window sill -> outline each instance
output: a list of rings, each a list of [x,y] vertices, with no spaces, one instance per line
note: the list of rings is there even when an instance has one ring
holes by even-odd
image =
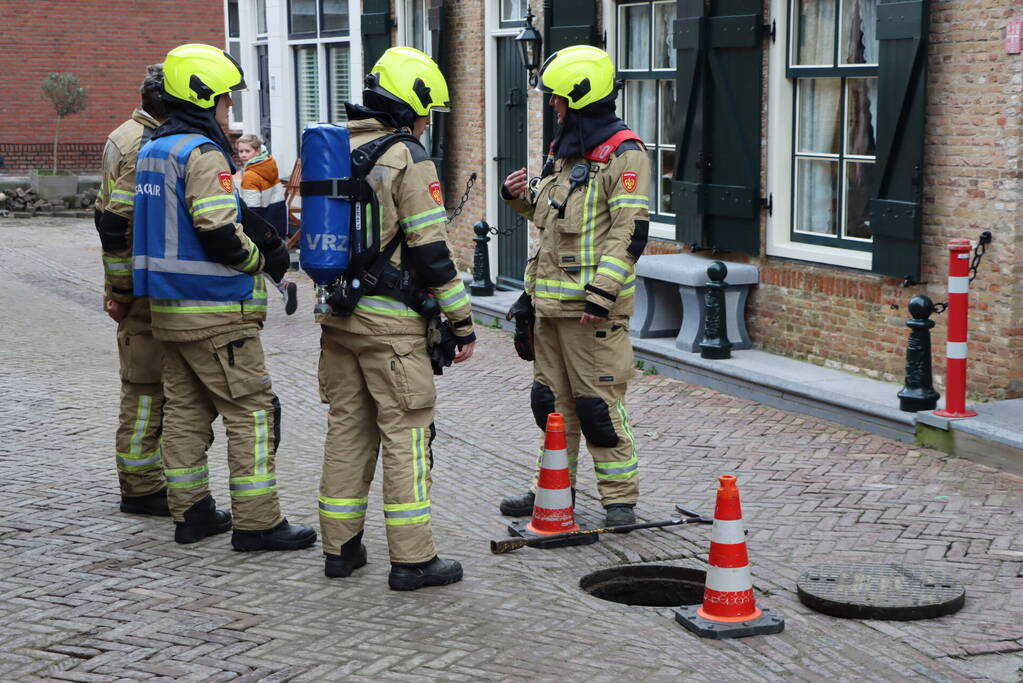
[[[650,221],[649,226],[649,237],[660,239],[660,240],[675,241],[676,237],[676,230],[675,225],[656,221]]]
[[[822,264],[866,270],[871,270],[872,264],[872,257],[871,252],[840,249],[798,242],[786,241],[787,242],[769,243],[766,250],[767,255],[788,258]]]

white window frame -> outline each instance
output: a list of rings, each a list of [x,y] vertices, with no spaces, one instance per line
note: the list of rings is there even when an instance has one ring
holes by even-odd
[[[793,205],[792,198],[792,157],[794,109],[794,81],[787,77],[789,20],[789,2],[771,2],[771,16],[777,32],[776,40],[769,45],[767,150],[768,154],[766,188],[773,201],[772,212],[766,217],[766,255],[870,271],[872,266],[872,253],[792,241],[791,230]]]
[[[602,15],[604,19],[604,28],[607,39],[606,51],[612,56],[617,55],[619,40],[618,6],[620,3],[616,0],[602,0]],[[670,241],[676,241],[676,227],[673,223],[651,220],[649,224],[649,236],[655,238]],[[617,102],[617,110],[620,117],[624,113],[624,96],[620,96]],[[656,199],[656,190],[653,183],[660,181],[659,177],[653,177],[651,181],[651,188]],[[656,169],[651,169],[655,176],[657,175]],[[660,116],[658,116],[658,128],[660,125]]]
[[[424,38],[424,52],[432,57],[431,41],[429,35],[429,0],[395,0],[395,20],[397,25],[396,40],[397,45],[416,47],[411,44],[409,32],[409,23],[414,15],[410,10],[410,6],[414,4],[423,4],[423,24],[422,31]]]
[[[327,62],[327,47],[345,43],[349,48],[349,78],[352,99],[361,98],[361,89],[357,84],[361,83],[362,64],[361,49],[361,41],[353,41],[352,37],[361,35],[361,2],[357,0],[348,0],[349,16],[349,36],[320,36],[313,38],[301,38],[291,39],[288,32],[289,4],[286,0],[280,0],[284,22],[283,31],[290,70],[292,107],[291,129],[296,140],[296,146],[301,133],[298,129],[298,116],[295,104],[297,100],[297,85],[294,81],[297,66],[294,48],[302,46],[316,46],[318,72],[317,86],[319,95],[319,102],[317,120],[325,122],[329,120],[329,89]],[[316,20],[318,26],[321,12],[319,10],[321,0],[317,0]],[[269,14],[269,6],[272,0],[267,0]]]

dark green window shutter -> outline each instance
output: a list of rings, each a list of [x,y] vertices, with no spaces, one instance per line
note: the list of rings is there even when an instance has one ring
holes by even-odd
[[[927,40],[929,9],[929,0],[880,0],[877,10],[877,34],[879,42],[876,185],[872,193],[870,210],[873,239],[873,272],[919,281],[922,220],[923,157],[926,87]]]
[[[598,37],[596,33],[597,17],[597,3],[590,0],[544,0],[544,17],[549,19],[545,24],[544,48],[546,56],[566,46],[581,44],[598,45]]]
[[[679,241],[722,250],[758,254],[760,243],[760,149],[762,78],[763,21],[761,0],[678,0],[674,35],[678,58],[676,92],[679,122],[677,167],[673,176],[673,205],[676,211],[676,237]]]
[[[364,0],[361,18],[361,26],[363,38],[364,62],[364,69],[367,74],[370,69],[390,46],[391,32],[391,24],[389,10],[389,0]]]
[[[591,0],[544,0],[543,5],[544,18],[543,39],[543,49],[545,58],[558,50],[571,45],[585,44],[603,47],[603,41],[596,31],[598,3]],[[543,129],[542,158],[546,158],[550,142],[553,137],[554,121],[550,108],[544,105],[543,114]]]
[[[448,80],[449,96],[453,98],[451,75],[448,71],[448,64],[446,47],[444,38],[445,4],[444,0],[430,0],[428,15],[428,20],[430,51],[441,70]],[[430,154],[442,183],[446,184],[444,157],[444,153],[448,116],[445,112],[435,112],[433,116],[431,144]]]

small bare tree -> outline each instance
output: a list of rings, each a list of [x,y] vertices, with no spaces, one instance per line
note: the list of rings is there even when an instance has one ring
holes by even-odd
[[[86,90],[80,86],[78,78],[70,73],[63,73],[53,72],[45,79],[42,85],[43,93],[51,102],[58,117],[54,134],[52,171],[55,175],[57,170],[58,146],[61,122],[64,117],[77,113],[85,109],[86,105]]]

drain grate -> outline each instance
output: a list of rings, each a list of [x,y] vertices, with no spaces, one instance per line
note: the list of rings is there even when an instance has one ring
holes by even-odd
[[[933,618],[953,613],[959,610],[965,602],[965,588],[952,577],[917,568],[908,568],[894,564],[837,564],[815,568],[803,573],[797,581],[798,596],[803,603],[814,610],[837,617],[868,619],[905,620]]]
[[[682,567],[655,565],[633,565],[600,570],[584,576],[580,581],[580,588],[597,598],[621,604],[641,606],[675,607],[702,603],[706,573],[701,570]]]

